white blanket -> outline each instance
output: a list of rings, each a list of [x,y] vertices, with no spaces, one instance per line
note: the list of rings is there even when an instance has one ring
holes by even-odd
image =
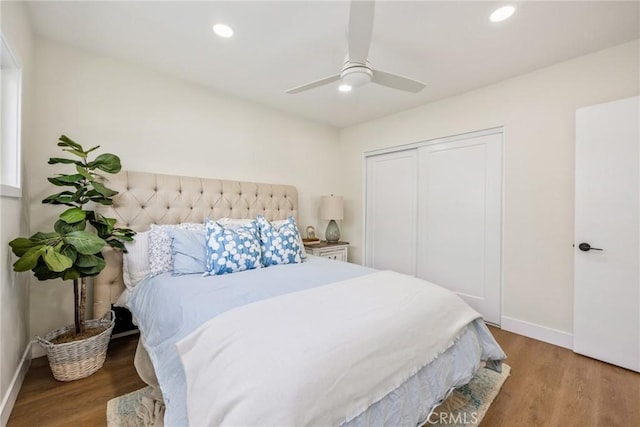
[[[187,409],[190,426],[268,426],[339,425],[357,416],[398,386],[452,345],[465,326],[480,316],[457,296],[451,292],[428,282],[398,273],[383,271],[242,306],[215,317],[177,344],[187,380]]]

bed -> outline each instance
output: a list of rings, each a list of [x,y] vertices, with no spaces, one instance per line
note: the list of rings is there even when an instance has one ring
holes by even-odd
[[[142,279],[126,301],[140,327],[141,337],[136,354],[136,367],[142,379],[154,388],[154,403],[147,403],[147,422],[163,418],[166,426],[199,425],[421,425],[433,410],[454,388],[466,384],[482,364],[498,371],[505,356],[478,315],[453,294],[428,282],[391,272],[382,272],[352,264],[309,256],[301,263],[275,266],[216,276],[162,274]],[[119,192],[113,205],[101,208],[101,213],[116,218],[118,225],[146,231],[153,224],[201,223],[207,218],[250,219],[262,214],[269,222],[298,216],[297,190],[292,186],[184,177],[125,171],[108,179],[110,187]],[[124,292],[122,253],[106,250],[107,268],[95,279],[94,316],[105,314]],[[161,401],[167,406],[164,415],[159,409]]]

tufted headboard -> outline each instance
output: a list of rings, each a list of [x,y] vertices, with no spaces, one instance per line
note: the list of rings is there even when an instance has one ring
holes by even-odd
[[[130,228],[138,232],[148,230],[151,224],[177,224],[185,222],[203,222],[205,218],[218,219],[226,217],[238,219],[253,218],[262,213],[269,220],[285,219],[292,214],[297,219],[298,200],[296,187],[291,186],[166,175],[127,171],[122,172],[105,178],[105,185],[120,193],[114,197],[114,204],[110,206],[99,205],[95,210],[108,217],[116,218],[117,226]],[[122,271],[122,252],[107,248],[103,252],[107,266],[94,280],[94,317],[98,318],[106,313],[124,290]]]

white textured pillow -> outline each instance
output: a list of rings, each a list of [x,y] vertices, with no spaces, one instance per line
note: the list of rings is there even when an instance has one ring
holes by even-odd
[[[150,270],[151,277],[163,273],[173,271],[173,256],[171,244],[172,240],[166,230],[170,228],[193,230],[204,230],[204,223],[184,223],[173,225],[162,225],[152,224],[149,236],[148,251]]]
[[[131,290],[145,277],[150,274],[150,268],[148,251],[149,245],[149,231],[137,233],[134,237],[134,241],[130,242],[124,242],[127,252],[123,254],[123,280],[127,289]]]

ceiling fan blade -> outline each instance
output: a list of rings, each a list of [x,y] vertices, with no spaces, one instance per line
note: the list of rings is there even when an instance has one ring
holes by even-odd
[[[340,73],[335,75],[318,80],[296,87],[284,91],[288,94],[293,94],[297,93],[318,87],[340,80]]]
[[[374,16],[375,5],[373,1],[351,0],[348,33],[348,43],[349,61],[365,65],[367,60],[371,42]]]
[[[427,85],[419,81],[398,75],[372,69],[373,73],[372,81],[380,85],[392,88],[415,93],[420,92]]]

